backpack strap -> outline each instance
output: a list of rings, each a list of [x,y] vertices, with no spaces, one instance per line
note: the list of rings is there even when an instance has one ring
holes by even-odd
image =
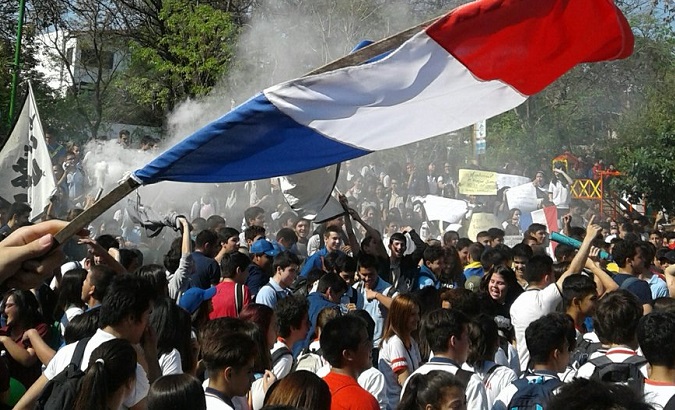
[[[284,346],[277,350],[271,355],[272,365],[273,366],[282,358],[287,355],[293,356],[290,350],[285,346]]]
[[[235,306],[237,314],[238,316],[241,311],[243,307],[243,297],[244,299],[243,285],[236,283],[235,286]]]
[[[614,363],[611,359],[605,355],[603,355],[596,358],[589,360],[588,362],[593,364],[596,368],[601,367]]]
[[[87,337],[78,341],[77,343],[70,363],[80,368],[83,360],[84,351],[91,337]]]
[[[675,410],[675,393],[668,401],[663,408],[663,410]]]
[[[643,357],[639,355],[635,354],[635,355],[630,356],[623,361],[622,363],[634,364],[639,365],[643,365],[647,363],[647,360]]]
[[[355,306],[357,305],[358,297],[358,293],[356,289],[352,288],[352,292],[350,297],[349,298],[350,303],[355,305]]]
[[[632,276],[624,280],[620,286],[620,290],[621,289],[627,290],[629,286],[630,286],[635,283],[637,283],[640,279]]]
[[[487,380],[494,372],[497,368],[502,367],[502,365],[496,364],[495,364],[486,372],[485,376],[485,380]]]
[[[457,373],[456,371],[455,375],[459,381],[460,381],[465,385],[463,386],[468,386],[468,384],[470,380],[474,373],[470,371],[459,368],[458,367]]]

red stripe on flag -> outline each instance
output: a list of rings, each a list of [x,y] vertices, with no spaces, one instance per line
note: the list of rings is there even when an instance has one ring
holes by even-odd
[[[598,61],[628,57],[632,53],[634,40],[630,27],[620,10],[609,0],[478,0],[455,9],[426,30],[427,34],[462,63],[477,77],[483,80],[501,80],[526,95],[532,95],[540,91],[578,63]]]

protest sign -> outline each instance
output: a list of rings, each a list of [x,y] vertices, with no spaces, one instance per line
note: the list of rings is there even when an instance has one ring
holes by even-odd
[[[536,191],[536,189],[532,183],[527,183],[522,185],[511,188],[506,191],[506,196],[509,208],[510,209],[518,208],[523,212],[530,212],[536,210],[538,206],[538,201]]]
[[[493,172],[467,169],[460,169],[458,185],[460,194],[469,195],[496,195],[497,191],[497,173]]]
[[[412,199],[413,203],[418,202],[423,205],[427,216],[427,220],[432,221],[441,221],[453,224],[461,223],[468,210],[468,207],[466,201],[453,199],[432,195],[428,195],[423,197],[413,197]]]
[[[467,237],[475,242],[477,233],[482,231],[486,231],[491,228],[500,226],[499,222],[494,214],[490,213],[474,213],[471,218],[471,220],[467,232]]]

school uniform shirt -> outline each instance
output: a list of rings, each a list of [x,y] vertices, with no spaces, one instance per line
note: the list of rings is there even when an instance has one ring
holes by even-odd
[[[509,404],[518,391],[517,387],[513,383],[508,386],[502,390],[503,391],[499,394],[492,407],[492,410],[507,410]],[[545,382],[553,379],[558,379],[557,375],[552,372],[542,371],[535,371],[527,374],[525,377],[529,381],[533,381],[542,376]],[[557,394],[557,391],[554,391],[553,394]]]
[[[211,388],[205,388],[206,410],[235,410],[235,407],[231,399],[226,397],[221,393]]]
[[[170,352],[160,355],[158,361],[162,372],[162,376],[173,374],[183,374],[182,365],[182,360],[180,352],[174,348]]]
[[[615,363],[621,363],[629,357],[637,355],[637,352],[626,346],[619,346],[608,349],[604,354]],[[595,369],[595,365],[589,361],[580,367],[577,371],[575,377],[580,378],[590,379]],[[648,376],[647,367],[649,366],[646,364],[640,368],[640,369],[645,378]],[[595,352],[590,356],[590,360],[603,355],[603,352]]]
[[[147,396],[150,386],[148,378],[143,368],[138,363],[136,367],[135,383],[130,393],[126,398],[123,403],[126,408],[130,408],[138,403]],[[70,363],[76,347],[76,343],[72,343],[59,350],[49,363],[43,373],[47,379],[51,380],[67,367]],[[89,341],[84,349],[81,370],[86,371],[92,351],[105,342],[115,339],[115,336],[99,328]]]
[[[291,294],[289,290],[283,288],[272,278],[270,278],[268,284],[268,285],[261,287],[256,296],[255,303],[262,304],[274,309],[279,300],[285,298]]]
[[[481,379],[478,375],[474,373],[469,380],[467,387],[465,391],[465,395],[467,402],[467,409],[476,410],[485,410],[489,409],[489,404],[487,398],[486,391]],[[411,377],[416,374],[426,374],[432,371],[439,370],[448,372],[455,375],[460,368],[457,363],[449,359],[438,357],[432,357],[429,361],[414,371],[404,384],[401,390],[401,398]],[[395,409],[395,406],[390,407]]]
[[[369,300],[366,297],[366,290],[363,282],[358,282],[352,287],[362,295],[363,304],[362,308],[367,312],[368,312],[375,323],[375,327],[373,345],[375,347],[379,346],[381,341],[385,321],[388,311],[380,302],[375,299]],[[391,292],[391,284],[378,277],[378,281],[373,291],[386,295]],[[392,297],[397,296],[397,293],[393,293]]]
[[[272,371],[278,380],[279,380],[287,376],[291,371],[294,363],[292,354],[286,354],[281,357],[277,362],[273,364],[273,368]],[[281,341],[278,340],[274,345],[270,352],[271,355],[273,356],[276,351],[284,348],[288,349],[286,345]]]
[[[483,361],[480,365],[473,367],[465,363],[461,368],[474,372],[480,379],[485,389],[488,404],[491,404],[495,402],[500,392],[517,379],[516,373],[513,370],[506,366],[498,365],[492,361]]]
[[[382,341],[379,353],[378,369],[384,374],[389,405],[389,408],[394,409],[398,404],[401,394],[402,389],[398,382],[396,372],[406,370],[412,373],[420,367],[421,359],[421,355],[417,343],[412,338],[410,349],[406,348],[403,342],[397,334],[390,338]]]
[[[667,403],[675,394],[675,384],[671,383],[655,381],[647,378],[644,385],[644,398],[647,403],[651,405],[657,410],[663,409]]]
[[[562,296],[556,284],[552,283],[543,289],[529,289],[524,292],[515,300],[510,309],[511,322],[514,328],[521,371],[526,371],[530,357],[525,338],[525,331],[529,324],[549,313],[554,312],[556,308],[562,301]]]

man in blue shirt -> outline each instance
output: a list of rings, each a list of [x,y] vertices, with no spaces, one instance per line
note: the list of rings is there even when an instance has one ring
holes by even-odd
[[[340,248],[342,242],[341,235],[341,230],[338,226],[327,226],[324,235],[324,242],[325,246],[308,258],[303,267],[300,274],[301,277],[306,277],[308,273],[314,269],[323,269],[323,258],[331,252],[336,251],[341,253]]]

